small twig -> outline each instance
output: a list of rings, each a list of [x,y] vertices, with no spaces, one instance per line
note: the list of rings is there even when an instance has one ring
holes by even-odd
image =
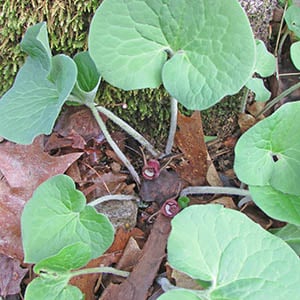
[[[288,3],[288,2],[287,0],[284,8],[284,11],[282,16],[279,29],[276,42],[274,53],[276,58],[278,55],[278,51],[280,40],[280,38],[282,30],[284,19],[285,13],[287,9]]]
[[[108,187],[105,182],[101,176],[97,171],[97,170],[88,164],[82,161],[81,162],[82,164],[88,168],[93,171],[103,184],[107,192],[110,194],[110,191]]]
[[[172,97],[170,99],[171,112],[171,116],[170,125],[167,143],[165,149],[165,155],[169,155],[171,153],[174,142],[175,135],[176,133],[177,121],[178,107],[178,103],[176,99]]]
[[[99,115],[98,110],[94,104],[92,103],[86,103],[86,106],[90,108],[92,113],[96,120],[101,130],[107,141],[120,160],[121,160],[128,170],[136,183],[139,185],[141,182],[139,176],[134,168],[130,162],[112,138],[106,127],[106,126],[102,119]]]
[[[280,57],[282,53],[282,49],[285,41],[290,32],[288,29],[285,29],[285,31],[280,41],[278,49],[277,56]],[[279,76],[279,73],[278,74]]]
[[[135,139],[144,147],[156,158],[159,154],[150,143],[150,142],[145,139],[145,138],[129,125],[110,111],[105,108],[101,106],[97,106],[97,110],[105,115],[116,124],[119,126],[131,136]]]
[[[242,196],[247,196],[251,194],[248,190],[230,187],[207,186],[191,186],[186,188],[181,191],[180,196],[186,196],[192,194],[228,194]]]
[[[138,201],[141,200],[137,197],[133,195],[126,195],[121,194],[117,195],[106,195],[96,199],[87,204],[87,205],[95,207],[97,205],[107,201],[116,200],[121,200],[119,201],[125,200],[129,200],[127,201],[134,200]]]
[[[279,31],[277,37],[274,53],[276,60],[276,75],[277,81],[279,78],[279,74],[278,57],[279,53],[278,52],[279,47],[280,39],[281,34],[284,20],[285,13],[288,5],[288,1],[287,0],[284,9],[283,15],[280,24]],[[286,37],[285,35],[284,39],[284,41]],[[282,49],[282,44],[281,47]],[[280,50],[281,52],[281,49]]]
[[[294,73],[283,73],[279,74],[279,77],[292,76],[300,76],[300,72],[296,72]]]

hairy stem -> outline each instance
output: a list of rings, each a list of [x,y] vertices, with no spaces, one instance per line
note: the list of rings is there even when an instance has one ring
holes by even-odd
[[[242,196],[247,196],[251,194],[248,190],[230,187],[207,186],[191,186],[182,190],[180,196],[186,196],[190,194],[226,194]]]
[[[259,116],[267,111],[280,101],[287,96],[292,93],[299,88],[300,88],[300,82],[299,82],[287,89],[283,92],[268,103],[255,117],[259,117]]]
[[[94,206],[93,207],[97,206],[97,205],[107,201],[116,200],[126,200],[130,201],[134,200],[139,201],[139,198],[135,196],[131,195],[126,195],[121,194],[117,195],[106,195],[101,197],[94,200],[87,204],[90,206]]]
[[[119,126],[143,146],[156,158],[159,154],[149,142],[140,134],[128,124],[110,111],[105,108],[101,106],[97,106],[97,110],[105,115],[116,124]]]
[[[240,112],[243,113],[245,113],[247,105],[248,98],[250,90],[247,87],[244,93],[242,101],[241,106]]]
[[[171,153],[174,142],[175,135],[176,133],[177,119],[178,107],[178,103],[176,99],[172,97],[170,98],[171,110],[171,116],[169,132],[167,142],[165,149],[165,154],[168,155]]]
[[[164,292],[167,292],[171,290],[184,290],[192,292],[193,294],[197,294],[200,298],[199,299],[207,300],[210,299],[209,294],[210,289],[206,290],[196,290],[185,288],[178,287],[170,283],[170,282],[167,278],[163,277],[158,277],[157,282],[161,287]]]
[[[128,277],[130,273],[130,272],[120,270],[110,267],[97,267],[93,268],[88,268],[75,271],[71,272],[71,276],[73,277],[81,275],[91,274],[96,273],[108,273],[124,277]]]
[[[101,130],[107,141],[113,150],[128,170],[136,183],[139,185],[140,183],[140,179],[136,171],[130,162],[112,138],[109,132],[108,131],[106,126],[102,119],[99,115],[98,111],[96,107],[93,103],[86,103],[86,105],[90,108],[92,113],[96,120]]]

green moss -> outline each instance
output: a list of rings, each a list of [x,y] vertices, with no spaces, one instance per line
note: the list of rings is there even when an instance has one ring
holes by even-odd
[[[26,55],[21,52],[19,45],[22,37],[29,26],[42,21],[46,21],[48,26],[50,44],[53,54],[62,53],[72,56],[76,53],[87,48],[87,34],[90,21],[96,9],[102,1],[96,0],[87,1],[81,0],[68,1],[58,0],[49,1],[47,0],[24,0],[20,1],[4,0],[3,5],[1,2],[0,27],[0,39],[1,43],[0,48],[0,65],[1,83],[0,96],[4,94],[11,86],[18,70],[23,63]]]
[[[158,89],[146,89],[130,91],[126,91],[120,90],[105,83],[102,83],[97,99],[97,103],[109,109],[119,116],[142,134],[150,135],[147,138],[151,138],[153,143],[157,140],[161,141],[167,137],[168,131],[170,114],[169,109],[169,95],[162,87]]]

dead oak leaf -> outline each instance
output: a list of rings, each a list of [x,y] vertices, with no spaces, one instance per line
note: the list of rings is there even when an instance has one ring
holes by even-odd
[[[8,257],[4,255],[0,254],[0,296],[4,297],[4,298],[8,295],[12,295],[16,294],[20,292],[20,284],[23,278],[26,274],[28,270],[20,267],[20,262],[17,260]]]
[[[44,152],[43,141],[43,136],[40,136],[35,139],[33,143],[29,145],[20,145],[9,142],[0,143],[0,170],[12,188],[24,188],[33,192],[42,182],[55,175],[64,173],[70,165],[80,157],[83,154],[79,152],[55,157]]]
[[[0,144],[0,171],[4,177],[0,182],[0,253],[22,260],[23,256],[20,228],[20,220],[22,211],[25,204],[30,198],[35,190],[42,182],[55,175],[64,173],[71,164],[80,157],[82,153],[74,153],[58,157],[52,157],[43,151],[43,137],[39,136],[31,145],[19,145],[9,142],[4,142]]]
[[[205,181],[207,170],[207,149],[204,140],[204,136],[200,112],[196,111],[189,117],[185,116],[180,113],[178,113],[177,125],[178,129],[175,136],[175,142],[178,147],[184,155],[185,161],[180,165],[176,167],[176,171],[180,176],[183,179],[193,186],[203,185]]]

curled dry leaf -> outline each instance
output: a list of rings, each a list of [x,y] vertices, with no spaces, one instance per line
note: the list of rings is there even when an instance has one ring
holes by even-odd
[[[95,119],[92,115],[90,109],[84,106],[68,106],[61,114],[56,123],[54,128],[54,132],[60,133],[59,134],[64,137],[80,135],[87,143],[90,139],[94,139],[100,142],[104,140],[104,137]]]

